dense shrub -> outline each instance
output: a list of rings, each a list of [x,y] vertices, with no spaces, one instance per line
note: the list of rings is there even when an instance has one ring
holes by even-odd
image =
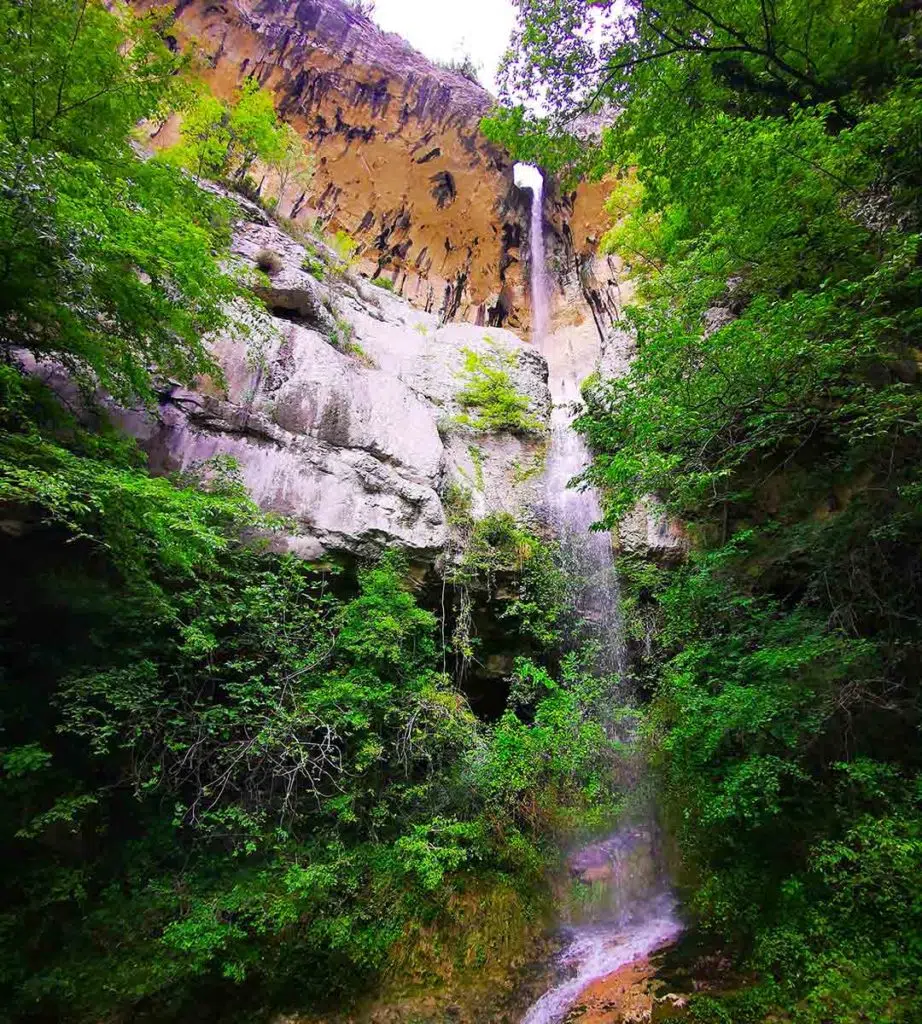
[[[543,423],[532,413],[530,399],[516,390],[509,371],[516,363],[515,353],[503,353],[495,344],[490,350],[482,354],[469,349],[464,350],[465,361],[461,377],[462,385],[456,396],[457,403],[467,411],[456,418],[456,423],[484,432],[507,430],[522,434],[538,434],[544,431]]]

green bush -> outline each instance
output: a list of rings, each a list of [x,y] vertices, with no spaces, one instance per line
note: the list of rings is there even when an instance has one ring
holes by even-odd
[[[302,262],[301,268],[306,272],[319,281],[323,281],[326,275],[326,268],[322,260],[317,256],[309,252]]]
[[[456,395],[456,401],[467,411],[454,419],[456,423],[483,432],[508,431],[519,434],[542,434],[545,428],[541,421],[531,413],[531,404],[529,398],[516,391],[508,370],[516,365],[516,356],[512,353],[504,353],[496,345],[483,354],[464,348],[464,366],[460,375],[462,386]]]
[[[354,265],[359,244],[349,233],[343,230],[338,230],[329,241],[337,255],[343,266],[347,271]]]

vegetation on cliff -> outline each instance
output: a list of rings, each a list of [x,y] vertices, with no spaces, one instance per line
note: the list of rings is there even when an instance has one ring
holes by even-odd
[[[509,371],[515,367],[516,357],[514,353],[502,353],[494,343],[484,354],[470,349],[464,349],[465,361],[459,377],[461,386],[454,398],[465,411],[454,418],[456,423],[480,432],[507,431],[522,435],[540,435],[546,430],[545,425],[531,410],[532,403],[528,396],[518,392]]]
[[[640,673],[652,694],[646,727],[669,822],[680,844],[686,894],[698,925],[732,941],[761,980],[729,1003],[700,999],[692,1017],[706,1021],[911,1022],[922,1017],[922,781],[919,746],[922,624],[922,393],[919,370],[922,125],[918,5],[893,3],[631,0],[626,5],[519,0],[520,32],[508,66],[510,88],[526,96],[543,95],[549,114],[531,124],[522,109],[496,117],[487,130],[522,156],[614,173],[608,247],[625,261],[641,288],[622,325],[636,334],[639,356],[626,378],[592,382],[580,426],[597,454],[586,477],[603,491],[609,525],[651,492],[687,525],[696,549],[688,564],[673,570],[625,564],[635,631],[654,642],[638,646]],[[610,125],[593,148],[560,132],[575,113],[611,111]]]
[[[166,151],[164,157],[167,161],[189,170],[198,177],[232,181],[235,187],[258,199],[262,188],[249,176],[258,161],[275,175],[276,195],[266,200],[266,205],[281,212],[289,186],[308,186],[313,172],[313,163],[306,150],[304,141],[294,128],[280,120],[276,113],[272,94],[251,78],[246,78],[230,103],[220,101],[203,84],[192,82],[186,87],[181,106],[180,142]]]
[[[243,1019],[249,1013],[343,1001],[390,967],[433,986],[453,971],[478,969],[541,927],[543,869],[561,833],[606,819],[619,799],[611,778],[619,752],[596,723],[603,688],[575,647],[565,659],[549,654],[560,639],[543,584],[548,547],[516,523],[478,531],[464,581],[502,569],[516,596],[505,605],[511,632],[520,623],[532,646],[515,664],[512,695],[498,723],[478,721],[453,677],[444,629],[407,583],[407,568],[394,554],[354,571],[319,569],[269,550],[280,524],[254,507],[228,461],[212,460],[184,477],[151,477],[140,452],[108,425],[96,400],[101,388],[126,406],[152,407],[175,386],[221,378],[203,339],[226,324],[229,300],[249,300],[227,273],[229,212],[169,159],[137,159],[129,138],[140,119],[160,120],[190,96],[185,59],[172,51],[159,13],[140,19],[95,0],[0,2],[0,550],[6,585],[0,604],[0,850],[6,868],[0,888],[0,1018],[12,1020]],[[246,100],[262,128],[275,124],[247,86],[235,108],[204,122],[230,128]],[[56,396],[44,380],[62,366],[73,384]],[[234,129],[237,166],[246,168],[254,148]],[[508,537],[515,536],[517,564],[506,559]],[[212,165],[227,174],[229,148]]]

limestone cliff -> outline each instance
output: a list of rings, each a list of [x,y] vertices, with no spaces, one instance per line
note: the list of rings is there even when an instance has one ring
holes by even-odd
[[[313,223],[318,217],[329,230],[345,230],[360,243],[360,269],[369,277],[385,275],[410,302],[444,321],[460,320],[527,333],[530,321],[526,268],[529,196],[514,186],[510,159],[483,136],[478,127],[493,98],[475,82],[431,63],[399,37],[384,32],[342,0],[225,0],[175,0],[173,30],[177,46],[195,42],[204,55],[208,80],[214,92],[228,98],[244,78],[252,75],[275,94],[277,110],[303,135],[316,159],[316,172],[309,188],[283,211]],[[550,194],[546,228],[553,264],[562,290],[569,281],[579,285],[569,317],[605,323],[617,300],[610,266],[593,261],[602,225],[605,187],[588,186],[566,195]],[[160,146],[175,139],[175,123],[157,135]]]
[[[232,457],[251,496],[265,509],[285,517],[286,527],[276,542],[312,561],[336,552],[368,557],[394,545],[420,561],[433,561],[445,552],[450,538],[445,496],[462,488],[475,518],[497,510],[522,515],[533,502],[532,487],[543,457],[544,438],[501,431],[482,432],[459,422],[467,353],[500,361],[514,391],[528,399],[529,412],[539,424],[550,414],[546,361],[510,331],[462,323],[446,324],[391,293],[327,265],[319,280],[309,272],[320,255],[332,260],[319,243],[311,254],[252,205],[242,202],[231,248],[236,269],[265,303],[264,309],[238,304],[227,333],[209,340],[224,381],[203,380],[194,391],[165,382],[157,409],[123,409],[99,395],[112,420],[141,443],[155,472],[193,471],[218,455]],[[76,409],[82,404],[74,383],[59,364],[39,364],[21,352],[22,366],[40,375]],[[256,270],[272,254],[268,275]]]

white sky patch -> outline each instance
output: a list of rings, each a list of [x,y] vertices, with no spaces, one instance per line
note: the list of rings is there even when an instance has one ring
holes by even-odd
[[[467,53],[480,68],[480,81],[492,92],[496,92],[495,76],[499,61],[507,48],[515,19],[511,0],[457,0],[377,0],[374,20],[384,30],[397,33],[430,59],[440,61],[459,60]]]

